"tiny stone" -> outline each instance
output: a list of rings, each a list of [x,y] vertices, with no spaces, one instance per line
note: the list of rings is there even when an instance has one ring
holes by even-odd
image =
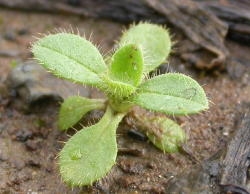
[[[15,41],[16,39],[16,35],[12,29],[10,29],[6,31],[3,37],[4,37],[4,39],[11,41]]]
[[[5,129],[6,125],[1,123],[0,124],[0,135],[4,129]],[[0,117],[1,119],[1,115],[0,113]]]
[[[31,158],[33,159],[28,160],[27,165],[34,167],[40,168],[41,166],[41,164],[39,160],[37,159]]]
[[[30,173],[27,173],[27,171],[21,171],[18,173],[18,177],[23,183],[23,181],[27,181],[31,179],[32,178]]]
[[[53,172],[53,167],[50,163],[50,165],[47,165],[46,168],[46,172],[51,173]]]
[[[42,184],[39,188],[38,192],[39,191],[44,191],[46,189],[46,185],[44,184]]]
[[[147,168],[151,169],[155,169],[157,167],[156,164],[151,161],[149,163],[148,161]]]
[[[228,136],[230,134],[227,132],[223,132],[224,137],[225,136]]]
[[[29,189],[27,193],[28,194],[38,194],[38,192],[34,191],[31,190],[33,189]]]
[[[18,30],[17,33],[19,35],[24,35],[29,34],[29,30],[26,28],[22,28]]]
[[[16,134],[16,140],[23,142],[24,142],[33,136],[33,134],[30,130],[26,129],[20,129],[22,130],[18,130]]]
[[[8,158],[7,154],[3,152],[2,151],[1,149],[0,154],[0,161],[6,161]]]
[[[40,147],[40,143],[34,140],[27,140],[25,143],[26,149],[30,151],[34,151],[38,149]]]
[[[0,50],[0,56],[3,57],[18,57],[21,53],[17,50]]]
[[[20,159],[14,158],[15,159],[11,159],[10,163],[11,161],[11,166],[17,169],[18,170],[20,170],[24,168],[25,166],[25,162],[24,161]]]
[[[20,183],[20,179],[15,175],[11,175],[9,179],[9,182],[10,180],[11,184],[14,184],[19,185]]]

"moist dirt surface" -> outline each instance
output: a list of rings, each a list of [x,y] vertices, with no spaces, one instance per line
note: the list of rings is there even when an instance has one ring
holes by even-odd
[[[208,111],[186,117],[174,117],[187,133],[188,139],[183,147],[186,152],[171,154],[164,154],[153,146],[140,132],[133,120],[133,111],[124,119],[117,132],[117,139],[119,150],[116,164],[105,178],[88,187],[82,188],[71,188],[62,182],[58,169],[57,156],[64,143],[75,131],[62,132],[57,129],[57,115],[59,106],[59,102],[43,102],[40,108],[37,103],[33,111],[31,106],[29,112],[23,110],[14,102],[19,100],[18,94],[5,85],[10,72],[17,64],[32,58],[30,50],[30,43],[45,34],[57,31],[73,31],[89,38],[98,45],[103,53],[109,53],[125,26],[111,21],[97,20],[71,16],[37,13],[29,13],[0,9],[0,193],[7,194],[11,193],[24,194],[66,194],[89,193],[168,193],[168,185],[171,180],[192,169],[196,169],[197,165],[225,148],[235,131],[235,123],[242,112],[245,104],[250,102],[250,77],[249,73],[250,63],[249,55],[250,47],[241,46],[236,43],[228,41],[226,44],[232,55],[245,61],[246,66],[230,70],[233,72],[224,72],[213,74],[195,70],[183,64],[176,63],[170,59],[170,69],[179,70],[194,77],[203,87],[210,101],[210,107]],[[91,113],[86,119],[92,120],[99,114]],[[89,96],[103,96],[94,90]],[[195,179],[198,177],[192,176],[188,179]],[[205,181],[203,187],[209,186]],[[143,111],[136,109],[138,114]]]

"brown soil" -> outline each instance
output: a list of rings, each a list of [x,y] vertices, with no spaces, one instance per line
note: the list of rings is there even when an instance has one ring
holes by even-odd
[[[95,43],[102,46],[102,52],[107,53],[111,48],[124,26],[108,21],[103,21],[69,16],[27,13],[0,9],[0,50],[17,51],[21,54],[11,57],[0,57],[0,178],[0,193],[58,194],[75,193],[164,193],[169,180],[186,169],[192,168],[195,163],[191,158],[201,161],[208,158],[224,147],[235,130],[234,123],[237,117],[242,111],[242,104],[250,101],[250,76],[247,72],[241,74],[240,78],[233,79],[226,73],[221,73],[217,76],[213,76],[191,70],[200,84],[204,86],[206,93],[210,100],[210,109],[202,114],[176,118],[183,127],[187,133],[189,138],[185,145],[193,157],[181,153],[171,154],[163,154],[148,142],[139,140],[128,135],[131,126],[124,121],[120,127],[117,134],[119,149],[128,151],[119,152],[116,165],[108,176],[98,182],[92,187],[71,189],[61,181],[57,166],[57,154],[62,147],[61,141],[68,139],[67,134],[57,130],[56,117],[58,108],[57,104],[48,106],[43,112],[25,114],[12,105],[15,98],[11,91],[6,90],[4,82],[14,63],[31,58],[29,48],[30,42],[34,41],[34,36],[40,36],[39,33],[46,33],[55,29],[78,29],[80,34],[84,34],[88,37],[93,32],[92,39]],[[232,51],[234,56],[250,61],[247,55],[250,49],[228,41],[227,46]],[[174,68],[178,69],[178,64],[171,64]]]

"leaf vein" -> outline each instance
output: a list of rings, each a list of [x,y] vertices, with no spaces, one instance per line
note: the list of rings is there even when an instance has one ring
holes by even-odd
[[[85,65],[81,62],[78,60],[77,60],[74,58],[64,53],[63,53],[56,49],[52,48],[51,47],[40,44],[37,46],[39,46],[46,49],[53,51],[61,55],[63,55],[63,56],[68,58],[73,61],[77,64],[80,64],[82,66],[88,71],[92,73],[97,74],[98,77],[100,78],[99,74],[89,67]]]
[[[147,93],[152,94],[156,94],[164,96],[174,97],[177,98],[191,102],[199,104],[203,106],[205,105],[196,101],[191,100],[183,97],[183,98],[179,96],[175,95],[164,94],[159,92],[146,90],[142,90],[144,91],[139,93],[140,94]]]

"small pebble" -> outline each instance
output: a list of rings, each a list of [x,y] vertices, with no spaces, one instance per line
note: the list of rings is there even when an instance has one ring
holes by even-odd
[[[28,159],[27,165],[31,166],[32,167],[40,168],[41,166],[41,164],[39,160],[34,158],[33,158],[29,160]]]
[[[0,50],[0,56],[3,57],[18,57],[20,55],[20,51],[16,50]]]
[[[6,126],[5,124],[1,123],[0,124],[0,135],[2,133]],[[0,119],[1,117],[1,112],[0,114]]]
[[[12,175],[9,177],[10,185],[14,184],[19,185],[21,182],[19,178],[15,175]]]
[[[16,170],[20,170],[24,168],[25,166],[25,162],[23,160],[16,158],[12,158],[14,159],[10,159],[10,162],[12,167],[18,169]]]
[[[16,40],[16,36],[15,32],[11,29],[10,29],[6,31],[3,37],[4,37],[5,40],[11,41],[15,41]]]
[[[22,28],[18,30],[17,29],[17,34],[20,35],[24,35],[29,34],[29,30],[26,28]]]
[[[8,155],[4,152],[1,150],[0,151],[0,161],[6,161],[8,159]]]
[[[228,136],[230,134],[227,132],[223,132],[224,137],[225,136]]]
[[[41,145],[40,146],[40,142],[33,140],[27,140],[25,143],[26,149],[30,151],[34,151],[38,149]]]
[[[33,135],[32,131],[31,131],[27,129],[20,129],[20,131],[19,129],[15,135],[16,136],[15,139],[19,141],[24,142],[33,136]]]

